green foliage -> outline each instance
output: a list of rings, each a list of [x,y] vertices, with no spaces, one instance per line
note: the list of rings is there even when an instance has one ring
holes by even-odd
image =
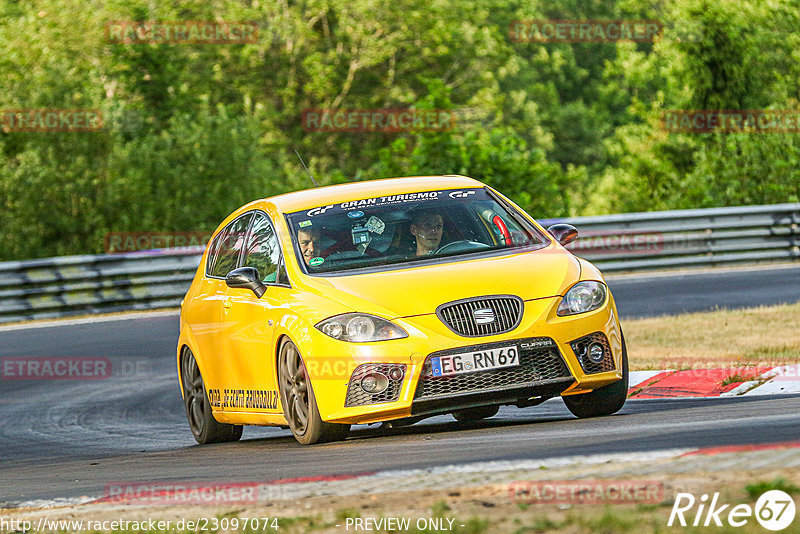
[[[99,109],[105,121],[101,132],[0,132],[0,260],[100,252],[108,231],[209,231],[243,202],[309,186],[308,180],[293,150],[298,149],[321,184],[394,176],[460,173],[488,182],[537,217],[800,201],[800,137],[785,133],[673,133],[661,129],[661,114],[670,109],[797,109],[800,72],[800,13],[796,1],[632,0],[395,0],[309,0],[299,3],[262,1],[178,0],[168,3],[139,0],[0,0],[0,109]],[[665,25],[663,37],[655,43],[516,43],[508,36],[510,22],[533,19],[656,19]],[[118,21],[257,21],[260,33],[256,42],[244,44],[109,44],[105,24]],[[373,108],[451,110],[457,120],[451,131],[319,132],[305,130],[300,117],[306,109],[369,109]]]
[[[800,155],[800,135],[796,132],[762,133],[668,133],[659,127],[660,118],[666,110],[750,110],[755,109],[798,110],[796,81],[800,75],[797,48],[800,38],[797,3],[789,0],[775,0],[754,5],[743,0],[720,3],[709,0],[675,0],[661,16],[668,24],[663,37],[648,54],[629,46],[621,46],[615,62],[606,72],[610,84],[631,93],[631,123],[618,127],[606,142],[613,159],[597,187],[602,201],[598,211],[628,211],[792,202],[800,201],[800,177],[796,164]],[[630,67],[638,71],[629,76]]]

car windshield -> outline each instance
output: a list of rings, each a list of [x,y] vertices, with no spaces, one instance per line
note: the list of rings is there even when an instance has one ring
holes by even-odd
[[[309,273],[332,273],[415,262],[438,261],[446,257],[468,254],[495,253],[499,251],[544,246],[547,242],[544,236],[519,213],[512,213],[513,208],[504,206],[483,188],[466,188],[390,195],[321,206],[289,214],[287,219],[294,236],[297,258]]]

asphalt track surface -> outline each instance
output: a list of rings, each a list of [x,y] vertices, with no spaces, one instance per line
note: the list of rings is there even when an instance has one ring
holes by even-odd
[[[439,416],[410,427],[391,430],[358,426],[346,442],[307,447],[297,444],[286,429],[246,427],[242,442],[198,447],[189,432],[175,377],[174,353],[178,330],[177,315],[33,328],[0,329],[0,356],[99,356],[112,361],[112,377],[102,380],[66,381],[0,380],[0,503],[102,494],[107,483],[171,481],[234,482],[425,467],[476,461],[534,459],[585,454],[656,450],[680,447],[757,444],[800,440],[800,396],[629,401],[619,414],[601,419],[579,420],[573,417],[558,398],[527,410],[505,407],[491,420],[469,425],[458,424],[449,416]],[[609,281],[623,318],[628,317],[800,301],[800,267],[616,279]]]
[[[608,281],[622,318],[673,315],[681,313],[706,311],[721,308],[733,309],[767,305],[800,302],[800,265],[788,265],[779,267],[737,268],[727,270],[687,272],[679,274],[636,275],[611,277]]]

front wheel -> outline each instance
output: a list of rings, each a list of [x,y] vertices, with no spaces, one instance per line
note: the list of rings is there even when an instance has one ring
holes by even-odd
[[[622,340],[622,357],[623,377],[618,381],[588,393],[566,396],[562,397],[568,409],[576,416],[580,418],[586,418],[610,415],[620,410],[623,406],[627,398],[628,385],[629,379],[628,360],[626,344],[623,335]]]
[[[215,420],[212,413],[211,406],[197,362],[191,350],[187,346],[181,355],[181,372],[184,402],[190,428],[194,437],[198,443],[203,444],[238,441],[241,437],[244,426],[221,423]]]
[[[324,442],[339,441],[346,439],[351,425],[330,423],[322,421],[319,412],[311,383],[302,358],[297,348],[293,342],[287,339],[280,348],[278,360],[279,388],[284,415],[295,438],[298,442],[305,445]]]

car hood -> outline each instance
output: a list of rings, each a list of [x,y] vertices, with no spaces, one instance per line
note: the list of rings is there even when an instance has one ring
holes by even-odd
[[[503,256],[467,260],[396,270],[347,276],[315,277],[308,281],[310,285],[315,285],[328,296],[358,311],[376,313],[391,318],[430,314],[441,304],[461,299],[487,295],[512,294],[526,300],[562,295],[580,276],[580,262],[570,253],[552,245],[540,250]]]

